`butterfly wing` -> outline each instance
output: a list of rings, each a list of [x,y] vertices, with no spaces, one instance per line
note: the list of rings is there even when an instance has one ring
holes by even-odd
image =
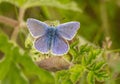
[[[61,24],[58,26],[57,27],[58,33],[64,38],[68,40],[74,39],[73,38],[75,35],[80,26],[80,23],[78,22],[66,22],[68,23]]]
[[[51,40],[45,35],[43,36],[42,36],[36,39],[34,43],[34,47],[39,51],[44,54],[49,52],[50,48],[50,44],[51,46],[50,42]]]
[[[36,38],[41,36],[45,34],[46,30],[48,27],[48,25],[43,22],[39,21],[35,19],[30,18],[30,19],[27,20],[27,26],[32,36]]]
[[[66,53],[67,53],[68,49],[69,51],[69,46],[66,40],[65,40],[61,37],[57,35],[55,35],[53,40],[51,49],[53,54],[58,55],[62,55]]]

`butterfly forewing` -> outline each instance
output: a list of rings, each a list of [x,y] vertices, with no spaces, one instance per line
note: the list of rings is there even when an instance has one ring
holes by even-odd
[[[35,19],[30,18],[30,19],[27,20],[27,26],[29,30],[33,37],[39,37],[45,34],[46,30],[48,27],[48,25],[43,22],[39,21]]]
[[[73,38],[75,35],[80,26],[80,23],[78,22],[66,22],[68,23],[61,24],[58,26],[57,27],[58,33],[64,38],[68,40],[74,39]]]

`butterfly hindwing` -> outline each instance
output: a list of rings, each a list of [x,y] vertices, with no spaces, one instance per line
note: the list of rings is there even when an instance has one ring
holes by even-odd
[[[53,54],[58,55],[62,55],[66,53],[67,53],[68,49],[69,51],[69,46],[67,41],[62,38],[61,36],[57,35],[55,35],[53,40],[51,50]]]
[[[34,43],[34,47],[39,51],[42,53],[48,53],[50,49],[50,45],[52,45],[48,43],[50,43],[50,41],[45,34],[44,36],[42,36],[36,39]]]
[[[58,33],[64,38],[68,40],[74,39],[73,38],[75,35],[80,26],[80,23],[78,22],[66,22],[68,23],[61,24],[58,26],[57,27]]]
[[[39,37],[45,34],[46,30],[48,27],[48,25],[46,23],[39,21],[35,19],[30,18],[30,19],[27,20],[27,26],[32,36],[36,38],[37,37]]]

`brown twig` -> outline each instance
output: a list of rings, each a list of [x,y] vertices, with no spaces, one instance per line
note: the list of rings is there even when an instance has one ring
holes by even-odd
[[[23,23],[23,21],[25,10],[24,8],[20,8],[19,10],[18,23],[19,23],[18,26],[15,27],[13,32],[11,36],[11,39],[15,41],[16,41],[18,35],[19,29],[20,28],[22,23]]]
[[[100,0],[100,9],[101,15],[102,27],[106,35],[106,36],[110,36],[109,31],[109,25],[107,12],[106,8],[105,4],[106,6],[106,0]]]
[[[0,22],[3,23],[7,24],[13,27],[16,27],[18,25],[18,21],[15,20],[7,17],[3,16],[0,15]]]

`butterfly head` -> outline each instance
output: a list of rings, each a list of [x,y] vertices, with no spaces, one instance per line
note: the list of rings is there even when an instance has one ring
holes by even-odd
[[[55,27],[57,26],[61,23],[57,20],[55,21],[45,21],[45,23],[49,25],[51,27],[57,28]]]

